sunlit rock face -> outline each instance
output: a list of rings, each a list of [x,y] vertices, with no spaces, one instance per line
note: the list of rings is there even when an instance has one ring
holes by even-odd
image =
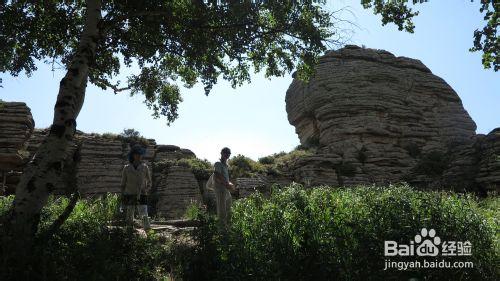
[[[77,131],[74,141],[69,144],[68,155],[74,156],[79,145],[74,186],[59,186],[52,192],[57,195],[66,194],[76,187],[82,197],[96,197],[111,193],[121,193],[122,168],[128,163],[127,156],[130,149],[130,143],[125,142],[115,134],[90,134]],[[177,165],[177,160],[197,157],[192,151],[173,145],[157,145],[154,139],[148,139],[146,144],[142,144],[146,150],[143,160],[150,166],[153,184],[149,204],[154,214],[169,218],[181,218],[190,204],[202,201],[202,197],[199,180],[195,178],[191,168]],[[34,122],[29,108],[25,103],[15,102],[0,102],[0,195],[15,193],[15,189],[29,160],[34,156],[38,148],[48,133],[48,129],[34,129]]]
[[[444,80],[434,74],[419,60],[395,56],[387,51],[348,46],[342,49],[327,52],[320,60],[315,74],[307,84],[295,78],[286,94],[286,107],[289,121],[295,128],[302,145],[319,147],[316,157],[301,167],[307,166],[308,177],[317,184],[325,182],[331,183],[335,177],[338,184],[350,185],[361,183],[371,183],[382,184],[402,181],[433,186],[452,185],[458,188],[476,188],[475,175],[480,156],[477,151],[476,125],[464,108],[458,95]],[[454,182],[456,176],[460,176],[460,183]],[[461,168],[453,169],[452,163]]]

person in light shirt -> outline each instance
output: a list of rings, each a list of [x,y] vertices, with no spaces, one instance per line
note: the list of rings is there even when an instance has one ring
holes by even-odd
[[[151,175],[147,164],[142,161],[142,157],[146,151],[139,145],[134,145],[128,155],[129,164],[125,165],[122,172],[121,191],[126,214],[125,219],[127,225],[133,225],[134,214],[137,206],[139,215],[142,220],[143,228],[148,229],[150,228],[150,224],[147,209],[147,196],[151,188]]]
[[[235,190],[233,183],[230,182],[229,178],[229,174],[227,161],[231,154],[230,148],[224,147],[221,151],[221,156],[220,160],[214,164],[214,188],[215,194],[217,215],[222,225],[227,226],[230,216],[230,211],[232,202],[232,198],[230,192]]]

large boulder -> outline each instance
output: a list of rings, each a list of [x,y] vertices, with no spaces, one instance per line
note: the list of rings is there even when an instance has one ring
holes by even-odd
[[[197,204],[201,203],[202,199],[197,179],[195,177],[190,168],[174,165],[175,166],[165,167],[162,172],[156,176],[156,192],[158,199],[156,206],[156,213],[161,216],[167,218],[179,218],[183,216],[190,204]]]
[[[22,170],[22,166],[28,159],[29,154],[26,149],[26,142],[32,134],[34,127],[34,122],[29,107],[27,107],[25,103],[19,102],[5,102],[0,100],[0,171]]]
[[[317,154],[296,167],[308,178],[315,180],[315,184],[333,184],[348,185],[372,183],[379,184],[402,181],[425,185],[459,184],[456,179],[462,179],[460,188],[474,188],[477,163],[481,160],[477,148],[476,125],[464,108],[458,95],[444,80],[434,74],[418,60],[395,56],[387,51],[370,49],[353,46],[347,46],[339,50],[327,52],[319,61],[315,74],[307,84],[295,78],[286,93],[286,107],[289,121],[295,128],[302,145],[318,147]],[[484,164],[482,179],[497,179],[490,171],[493,164]],[[494,151],[494,141],[490,141],[489,149]]]

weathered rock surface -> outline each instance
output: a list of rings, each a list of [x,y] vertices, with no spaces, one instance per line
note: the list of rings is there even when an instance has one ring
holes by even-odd
[[[201,193],[198,184],[198,182],[190,169],[186,167],[176,166],[172,166],[163,170],[163,171],[156,179],[156,193],[158,196],[158,200],[156,212],[161,215],[167,218],[178,218],[185,214],[187,207],[191,204],[201,202]]]
[[[155,151],[156,155],[155,157],[157,162],[164,160],[176,160],[188,158],[195,158],[196,156],[191,150],[187,149],[183,149],[177,146],[173,145],[157,145]]]
[[[402,181],[425,185],[461,185],[460,188],[473,189],[478,182],[483,188],[496,179],[494,159],[488,156],[495,152],[496,134],[489,136],[484,152],[476,151],[478,139],[475,133],[476,125],[464,108],[456,92],[442,79],[431,73],[429,69],[418,60],[395,56],[387,51],[361,48],[356,46],[349,46],[336,51],[331,51],[321,58],[316,68],[316,73],[307,84],[295,79],[286,93],[286,106],[289,122],[294,125],[302,145],[319,147],[317,154],[297,164],[296,172],[304,183],[309,178],[316,184],[353,185],[363,183],[383,184]],[[480,161],[482,166],[476,182],[476,165]]]
[[[240,198],[244,198],[249,196],[253,193],[257,192],[265,193],[268,189],[269,183],[265,178],[261,177],[257,177],[255,178],[238,178],[236,181],[236,185],[238,189],[239,194],[238,194]]]
[[[156,214],[169,218],[178,218],[183,215],[187,207],[194,202],[201,202],[201,196],[200,185],[189,167],[164,167],[158,164],[196,156],[192,151],[172,145],[157,145],[154,139],[147,139],[146,152],[143,158],[150,168],[153,182],[152,193],[150,202],[152,209]],[[115,136],[110,136],[95,134],[88,134],[78,131],[75,136],[75,140],[71,147],[70,153],[74,152],[79,144],[79,160],[76,170],[76,186],[83,197],[94,197],[109,193],[119,193],[123,167],[127,162],[127,156],[131,144]],[[12,194],[20,179],[24,165],[32,157],[47,134],[48,129],[33,129],[33,122],[29,108],[23,103],[4,103],[4,107],[0,108],[0,171],[7,171],[6,177],[7,191]],[[64,194],[68,191],[63,188],[53,191],[57,194]]]
[[[479,165],[478,173],[476,177],[476,182],[482,186],[488,191],[500,191],[500,128],[497,128],[484,137],[481,148],[482,156]]]
[[[0,171],[5,171],[18,170],[22,169],[22,165],[27,161],[28,157],[25,145],[26,141],[30,136],[34,128],[34,122],[30,110],[25,103],[19,102],[6,102],[0,101]]]
[[[96,136],[80,136],[79,139],[81,142],[81,160],[78,166],[77,175],[77,185],[81,195],[88,196],[103,194],[107,192],[116,193],[120,193],[120,186],[123,167],[127,163],[126,156],[127,152],[123,144],[120,140],[103,138]]]
[[[257,190],[266,192],[272,184],[285,185],[293,181],[303,183],[307,186],[328,185],[335,186],[365,184],[384,184],[405,181],[417,186],[486,192],[500,190],[500,127],[487,135],[475,135],[476,126],[462,105],[459,97],[447,83],[435,75],[418,60],[395,56],[385,51],[348,46],[337,51],[328,52],[319,62],[315,75],[307,85],[295,79],[287,91],[286,105],[289,121],[294,125],[302,145],[316,147],[316,152],[291,159],[284,166],[265,177],[236,179],[240,197],[245,197]],[[158,145],[151,138],[144,158],[152,170],[153,185],[150,205],[155,213],[168,218],[180,218],[191,203],[202,201],[214,210],[214,193],[204,189],[206,179],[197,179],[190,168],[179,164],[178,160],[197,157],[192,151],[173,145]],[[74,145],[80,145],[80,160],[77,167],[77,187],[83,196],[98,196],[102,194],[119,192],[123,165],[127,163],[128,143],[117,137],[77,132]],[[8,192],[12,192],[21,175],[23,166],[36,151],[48,131],[35,129],[29,108],[24,103],[1,102],[0,107],[0,172],[5,171]]]

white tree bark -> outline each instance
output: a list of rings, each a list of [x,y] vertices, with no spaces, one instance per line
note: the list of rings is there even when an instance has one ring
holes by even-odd
[[[76,130],[76,119],[83,104],[90,65],[94,62],[97,42],[99,34],[98,25],[101,19],[101,0],[86,0],[86,18],[84,28],[77,49],[65,76],[61,81],[57,101],[54,108],[54,118],[49,134],[38,149],[33,159],[26,168],[16,189],[16,194],[8,224],[8,231],[17,250],[21,250],[28,251],[32,244],[33,237],[38,227],[39,218],[42,207],[46,204],[49,195],[53,189],[61,183],[61,175],[63,171],[63,164],[67,156],[68,148]]]

